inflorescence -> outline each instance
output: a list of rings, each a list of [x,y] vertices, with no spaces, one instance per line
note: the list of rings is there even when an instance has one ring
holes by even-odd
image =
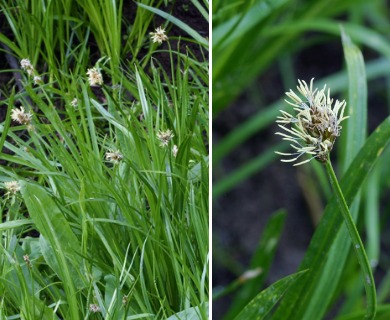
[[[6,191],[5,195],[8,196],[12,195],[16,195],[20,190],[21,189],[20,185],[18,181],[8,181],[4,182],[4,187]]]
[[[155,32],[150,32],[150,35],[153,43],[157,43],[162,44],[163,41],[167,41],[168,39],[168,35],[167,37],[166,32],[164,28],[160,27],[159,27],[155,29]]]
[[[282,159],[283,162],[291,162],[295,161],[304,154],[308,154],[312,157],[293,165],[300,165],[310,161],[314,158],[324,163],[327,159],[336,139],[340,134],[342,128],[340,124],[344,119],[349,118],[343,116],[346,105],[345,99],[341,102],[337,100],[332,108],[333,101],[330,97],[330,90],[326,90],[326,84],[322,90],[313,89],[313,78],[309,88],[305,81],[298,80],[299,86],[296,87],[305,100],[303,100],[295,93],[291,90],[285,94],[292,100],[284,100],[289,104],[293,106],[297,114],[294,116],[285,111],[281,110],[282,115],[277,117],[277,123],[283,131],[275,133],[281,135],[284,140],[291,142],[291,146],[296,152],[289,153],[275,152],[281,155],[292,157],[288,159]],[[286,125],[291,125],[290,129]]]
[[[32,77],[35,85],[38,85],[43,83],[42,79],[37,73],[37,72],[29,59],[25,58],[27,59],[22,59],[20,62],[21,68],[25,71],[26,71],[29,76]]]
[[[157,132],[157,137],[160,142],[160,146],[163,147],[164,147],[168,146],[169,142],[174,136],[173,131],[169,129],[168,129],[164,131],[159,130],[158,134]]]
[[[100,70],[95,67],[88,69],[87,72],[88,79],[90,86],[98,86],[103,85],[103,78],[101,73]]]

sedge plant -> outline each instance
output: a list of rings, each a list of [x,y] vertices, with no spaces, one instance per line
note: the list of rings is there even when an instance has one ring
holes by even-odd
[[[0,181],[4,198],[0,208],[3,218],[1,225],[0,317],[40,319],[184,319],[192,316],[205,320],[208,316],[208,86],[207,82],[208,62],[203,56],[184,49],[181,42],[173,49],[167,44],[171,39],[168,31],[161,44],[153,36],[157,29],[149,26],[153,19],[153,14],[146,16],[144,23],[139,15],[125,46],[117,45],[124,37],[122,25],[128,22],[121,15],[121,1],[100,1],[90,12],[83,12],[82,6],[93,5],[92,2],[70,1],[42,2],[30,4],[2,1],[2,13],[10,27],[8,33],[0,35],[3,53],[16,63],[12,70],[2,70],[2,74],[10,74],[17,83],[11,81],[2,87],[1,106],[6,112],[1,127]],[[23,28],[41,26],[44,32],[24,38]],[[85,16],[112,11],[116,14],[91,22]],[[141,46],[130,52],[129,47],[133,40]],[[161,5],[163,2],[143,1],[149,5]],[[32,51],[37,39],[40,46],[40,50]],[[163,55],[168,63],[164,64],[158,59]],[[59,14],[64,6],[68,15]]]
[[[294,86],[297,79],[316,77],[316,86],[331,88],[332,96],[342,95],[348,103],[344,115],[350,117],[341,122],[342,132],[333,146],[331,158],[346,203],[362,238],[369,263],[375,278],[377,293],[377,305],[376,319],[388,319],[389,273],[387,254],[388,189],[389,129],[387,89],[390,49],[384,30],[389,24],[387,3],[381,0],[368,2],[308,1],[304,2],[291,0],[270,2],[261,0],[247,2],[219,0],[213,2],[213,53],[220,58],[213,60],[213,86],[214,145],[213,149],[214,251],[214,312],[225,319],[235,319],[246,307],[255,309],[250,316],[262,319],[363,319],[366,313],[364,288],[366,277],[362,277],[355,252],[356,242],[352,245],[335,192],[331,188],[326,167],[309,155],[302,155],[294,162],[309,161],[304,165],[293,167],[281,165],[275,152],[292,153],[288,142],[275,138],[275,118],[283,111],[291,113],[291,106],[285,103],[278,92],[287,91]],[[248,318],[248,310],[240,315],[242,320]],[[300,153],[283,157],[289,159],[297,157]],[[221,297],[230,290],[229,297]],[[249,274],[258,276],[245,278]],[[289,277],[295,270],[299,272]]]
[[[305,81],[298,80],[299,84],[297,88],[304,100],[292,90],[286,93],[289,99],[285,101],[294,107],[295,115],[292,115],[288,112],[282,110],[277,122],[282,131],[276,134],[283,136],[283,140],[291,142],[290,146],[295,150],[291,153],[279,152],[276,153],[285,156],[289,156],[289,159],[281,159],[285,162],[292,162],[297,161],[302,155],[309,155],[309,158],[294,164],[295,165],[301,165],[315,159],[324,164],[326,168],[329,179],[339,204],[339,208],[342,215],[358,260],[361,268],[367,299],[367,309],[366,318],[370,319],[374,319],[376,311],[376,293],[375,284],[371,267],[363,244],[352,217],[330,160],[330,153],[337,138],[341,133],[342,128],[341,124],[348,116],[343,117],[346,104],[345,100],[341,101],[336,100],[333,106],[333,100],[330,96],[330,89],[326,90],[326,86],[321,90],[313,89],[313,78],[309,87]],[[286,127],[290,124],[290,128]]]

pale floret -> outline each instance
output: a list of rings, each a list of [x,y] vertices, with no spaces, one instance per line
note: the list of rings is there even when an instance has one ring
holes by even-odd
[[[21,107],[18,109],[19,108],[14,108],[11,113],[11,119],[21,124],[27,125],[31,125],[32,115],[30,112],[26,112],[24,108],[25,107]]]
[[[29,59],[22,59],[20,63],[21,64],[21,68],[26,71],[33,70],[34,70],[34,68],[31,63]]]
[[[159,27],[155,29],[155,32],[152,32],[150,33],[152,40],[153,43],[157,43],[162,44],[163,41],[167,41],[168,39],[167,35],[165,34],[166,30],[161,27]]]
[[[102,75],[98,69],[94,67],[94,68],[89,69],[87,70],[88,80],[90,84],[90,86],[101,85],[103,84],[103,79]]]
[[[101,312],[101,308],[96,304],[90,304],[89,306],[89,310],[93,313]]]
[[[76,108],[78,106],[78,102],[77,98],[75,98],[70,102],[72,103],[70,103],[72,107]]]
[[[120,151],[109,151],[111,152],[107,152],[105,155],[106,160],[115,164],[118,164],[123,158],[123,156]]]
[[[4,182],[4,188],[7,190],[6,195],[14,195],[18,192],[19,192],[21,188],[19,183],[16,181],[7,181],[9,182]]]
[[[348,117],[344,117],[344,112],[346,105],[345,101],[336,101],[332,108],[333,101],[330,97],[330,90],[326,90],[326,86],[321,90],[313,89],[313,78],[309,87],[305,81],[298,80],[299,84],[297,87],[299,93],[306,99],[302,100],[296,93],[291,90],[285,94],[291,99],[285,101],[293,107],[297,114],[294,116],[285,111],[281,110],[281,115],[277,117],[277,122],[279,126],[283,131],[275,134],[281,135],[284,140],[291,142],[291,146],[296,151],[291,153],[277,153],[291,158],[283,160],[285,162],[293,162],[306,153],[312,156],[308,159],[300,162],[293,165],[299,165],[308,162],[314,158],[322,162],[327,161],[329,154],[333,147],[335,140],[340,134],[342,128],[340,123]],[[290,124],[290,129],[286,126]]]
[[[42,81],[41,77],[38,76],[34,67],[29,59],[22,59],[20,62],[21,68],[25,71],[26,71],[29,76],[33,78],[34,82],[35,86],[36,85],[42,82]]]
[[[157,137],[160,141],[160,145],[161,147],[165,147],[168,146],[169,142],[174,136],[173,132],[171,130],[167,129],[166,131],[161,131],[161,130],[157,133]]]
[[[38,85],[42,83],[42,78],[39,76],[34,76],[33,80],[35,85]]]

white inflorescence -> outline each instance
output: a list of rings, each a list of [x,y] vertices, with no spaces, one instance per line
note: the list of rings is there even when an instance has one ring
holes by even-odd
[[[109,151],[111,152],[107,152],[105,155],[106,160],[111,162],[115,164],[118,164],[123,158],[123,156],[120,151]]]
[[[33,76],[35,72],[35,70],[29,59],[22,59],[20,63],[21,64],[21,68],[27,72],[30,76]]]
[[[280,161],[289,162],[294,162],[304,154],[308,154],[312,157],[293,165],[299,165],[308,162],[314,158],[322,162],[326,162],[336,139],[340,134],[342,128],[340,124],[344,119],[349,118],[343,116],[346,105],[345,99],[341,102],[337,100],[332,108],[333,101],[330,97],[330,90],[326,90],[326,86],[321,90],[317,89],[313,90],[313,78],[309,87],[305,81],[298,80],[299,86],[296,87],[305,100],[303,100],[295,93],[291,90],[285,94],[291,99],[285,100],[288,104],[292,105],[297,114],[294,116],[285,111],[281,110],[282,115],[277,117],[277,123],[283,131],[275,133],[281,135],[284,140],[291,142],[291,146],[296,152],[288,153],[275,152],[281,155],[290,157],[287,159],[283,159]],[[290,124],[290,128],[286,127]]]
[[[155,32],[152,32],[150,33],[152,40],[153,43],[157,43],[162,44],[163,41],[167,41],[168,39],[167,35],[165,34],[166,30],[161,27],[159,27],[155,29]]]
[[[14,195],[18,192],[19,192],[21,188],[19,183],[16,181],[6,181],[8,182],[4,182],[4,188],[7,190],[6,195]]]
[[[168,146],[169,142],[174,136],[172,130],[168,129],[165,131],[161,131],[161,130],[157,133],[157,137],[160,141],[160,145],[161,147],[165,147]]]
[[[101,85],[103,84],[103,79],[102,75],[98,69],[94,67],[94,68],[89,69],[87,70],[88,80],[90,84],[90,86]]]
[[[20,62],[21,68],[25,71],[26,71],[29,76],[29,77],[33,78],[34,84],[37,85],[42,84],[43,82],[42,78],[37,74],[37,72],[29,59],[22,59]]]
[[[23,106],[19,108],[14,108],[11,113],[11,119],[21,124],[27,125],[31,125],[32,115],[30,112],[26,112]]]
[[[76,108],[78,105],[78,99],[76,98],[74,98],[70,103],[72,107]]]
[[[90,304],[89,307],[89,309],[92,313],[96,313],[101,311],[100,307],[96,304]]]

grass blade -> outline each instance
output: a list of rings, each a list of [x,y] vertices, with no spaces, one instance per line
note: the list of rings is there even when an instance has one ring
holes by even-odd
[[[390,304],[388,304],[384,305],[378,306],[377,313],[375,319],[376,320],[388,320],[390,317]],[[360,310],[350,314],[341,316],[336,319],[339,320],[359,320],[363,319],[365,315],[365,311],[364,310]]]
[[[250,176],[266,167],[270,163],[278,157],[273,150],[277,150],[283,152],[289,145],[283,142],[274,147],[255,158],[247,162],[242,165],[236,170],[231,173],[224,178],[220,179],[217,179],[213,186],[212,192],[215,199],[239,185],[239,183],[243,181]]]
[[[59,208],[43,188],[36,185],[30,184],[25,182],[21,182],[21,192],[31,217],[42,237],[40,243],[45,247],[41,250],[46,253],[49,260],[47,264],[56,266],[54,269],[58,271],[58,275],[64,284],[64,289],[67,293],[68,301],[69,305],[77,306],[77,295],[76,286],[81,287],[81,280],[76,272],[76,268],[71,261],[76,261],[75,252],[81,252],[77,238],[72,231],[68,221],[65,218]],[[70,308],[70,315],[72,319],[79,320],[79,312],[74,308]],[[69,256],[73,258],[70,261]]]
[[[302,277],[307,271],[302,271],[286,277],[278,281],[257,295],[240,313],[234,320],[264,319],[273,308],[283,296],[285,292],[289,289],[292,284],[296,283],[298,279]]]
[[[164,18],[174,24],[180,28],[193,38],[196,41],[203,46],[207,48],[208,46],[208,41],[197,32],[186,24],[169,14],[161,10],[145,5],[141,3],[138,3],[138,7],[139,6],[156,14]]]
[[[260,270],[260,275],[248,281],[240,289],[237,293],[230,309],[225,319],[231,319],[236,315],[257,295],[267,276],[273,260],[283,229],[286,216],[286,212],[281,210],[272,215],[264,229],[261,239],[253,256],[250,266],[250,270]]]

